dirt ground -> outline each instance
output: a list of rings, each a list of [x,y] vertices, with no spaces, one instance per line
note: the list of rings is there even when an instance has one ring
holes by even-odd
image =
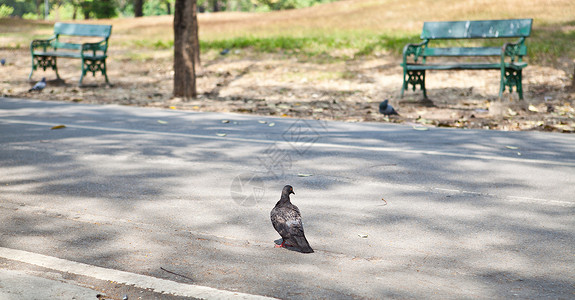
[[[253,53],[248,50],[233,50],[227,55],[208,53],[202,55],[202,67],[197,81],[198,99],[186,100],[172,97],[173,72],[171,51],[159,51],[139,52],[137,56],[120,51],[111,51],[108,63],[110,80],[114,86],[106,86],[102,75],[86,76],[83,88],[77,84],[80,74],[80,60],[59,59],[58,66],[63,82],[58,82],[53,71],[35,71],[32,82],[27,80],[31,65],[29,50],[0,50],[0,58],[6,58],[6,64],[0,67],[0,96],[72,102],[128,105],[183,110],[247,113],[261,115],[358,122],[384,122],[403,123],[419,128],[429,126],[505,130],[531,130],[575,133],[575,92],[571,87],[571,76],[565,70],[531,65],[524,70],[523,80],[525,100],[519,102],[517,94],[505,93],[503,99],[498,100],[499,71],[442,71],[428,72],[426,84],[430,101],[423,101],[421,91],[407,91],[404,99],[400,98],[402,70],[398,58],[384,53],[374,57],[340,60],[316,58],[312,60],[279,54],[265,54]],[[385,117],[378,112],[379,103],[388,98],[400,116]],[[29,93],[28,89],[45,75],[48,81],[48,87],[41,93]]]

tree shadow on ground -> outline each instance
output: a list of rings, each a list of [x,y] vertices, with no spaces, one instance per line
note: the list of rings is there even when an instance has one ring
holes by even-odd
[[[485,297],[568,295],[573,279],[562,275],[572,261],[574,207],[568,203],[569,194],[560,188],[568,185],[574,162],[571,153],[571,138],[559,139],[557,135],[517,133],[433,131],[420,132],[408,127],[382,127],[372,123],[354,127],[341,123],[325,123],[292,119],[273,119],[275,127],[244,116],[224,116],[229,122],[223,124],[221,115],[30,102],[12,106],[9,99],[3,99],[2,152],[0,163],[4,174],[0,181],[3,231],[0,245],[102,266],[190,283],[162,268],[181,274],[202,285],[284,298],[333,297],[423,297],[433,291],[454,297],[480,296]],[[272,248],[277,237],[268,215],[285,183],[292,183],[297,193],[292,200],[302,211],[307,235],[316,253],[309,255]],[[258,174],[265,187],[265,194],[252,206],[240,206],[232,199],[230,187],[234,177],[246,172]],[[62,130],[49,130],[51,122],[69,125]],[[277,154],[291,162],[279,166]],[[518,147],[523,154],[519,157],[508,146]],[[559,162],[546,171],[547,161]],[[535,187],[532,173],[540,176]],[[469,135],[478,138],[469,144]],[[425,143],[430,137],[438,143]],[[515,199],[519,190],[526,193]],[[544,262],[545,270],[536,267]],[[269,173],[272,166],[279,172]],[[523,170],[520,176],[512,170]]]

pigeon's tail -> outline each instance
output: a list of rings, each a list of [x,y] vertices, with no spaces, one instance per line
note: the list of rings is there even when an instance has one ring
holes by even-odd
[[[297,245],[301,252],[306,253],[313,253],[314,251],[309,244],[305,236],[299,237],[301,236],[294,236],[293,238],[297,243]]]

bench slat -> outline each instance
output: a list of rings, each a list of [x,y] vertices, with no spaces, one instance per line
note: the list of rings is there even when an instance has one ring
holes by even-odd
[[[429,56],[427,57],[436,56],[501,56],[502,47],[462,47],[440,48],[428,48],[430,47],[424,49],[422,56]],[[523,44],[519,49],[519,55],[527,55],[527,47]]]
[[[425,48],[422,56],[501,56],[501,47],[479,47],[475,48],[467,47],[453,47],[451,48]]]
[[[465,39],[488,38],[500,38],[527,37],[531,34],[532,19],[514,19],[512,20],[499,20],[477,21],[463,21],[441,22],[425,22],[422,30],[421,39]]]
[[[496,63],[460,63],[458,64],[407,64],[406,68],[409,70],[419,71],[424,70],[462,70],[466,69],[473,70],[483,70],[500,69],[502,64]],[[517,70],[524,69],[528,64],[524,62],[516,62],[514,63],[506,63],[505,67]]]
[[[81,58],[81,56],[79,52],[68,52],[60,51],[52,52],[49,51],[45,52],[35,52],[34,55],[36,56],[53,57],[74,58]],[[107,55],[94,55],[88,52],[84,52],[84,58],[89,59],[103,60],[103,59],[107,58]]]
[[[61,49],[65,49],[80,50],[81,48],[81,44],[71,43],[65,43],[57,41],[56,41],[52,43],[52,46],[55,48]]]
[[[83,24],[79,24],[65,23],[57,22],[54,27],[54,34],[57,35],[61,34],[62,35],[85,36],[110,38],[111,33],[112,25],[101,25]]]

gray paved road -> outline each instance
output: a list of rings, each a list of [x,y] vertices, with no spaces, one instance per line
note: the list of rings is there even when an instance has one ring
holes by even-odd
[[[0,98],[0,249],[13,249],[78,263],[126,273],[237,292],[283,298],[376,298],[385,297],[446,298],[573,297],[575,280],[575,135],[533,132],[506,132],[442,129],[418,130],[406,125],[340,123],[228,114],[186,112],[118,106],[98,106]],[[307,238],[317,253],[306,255],[272,246],[279,237],[270,225],[269,214],[284,184],[291,184],[297,194],[291,198],[303,213]],[[52,126],[63,124],[67,128],[51,130]],[[20,268],[11,266],[11,272],[25,272]],[[100,281],[90,284],[97,290]]]

